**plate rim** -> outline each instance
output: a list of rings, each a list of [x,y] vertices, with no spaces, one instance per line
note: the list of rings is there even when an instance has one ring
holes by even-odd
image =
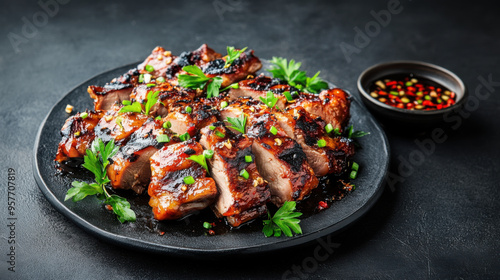
[[[61,201],[57,198],[44,180],[38,165],[39,160],[38,153],[42,133],[50,115],[54,112],[55,108],[71,93],[80,88],[89,84],[89,82],[95,78],[117,70],[122,68],[133,67],[138,63],[130,63],[104,71],[91,77],[65,93],[51,108],[41,123],[37,132],[34,144],[33,151],[34,160],[32,165],[34,178],[39,188],[51,205],[60,213],[85,231],[98,238],[109,242],[116,245],[127,247],[138,250],[158,253],[163,254],[174,254],[179,256],[196,257],[202,257],[206,256],[215,257],[233,255],[237,253],[254,254],[280,250],[309,243],[319,238],[333,234],[355,223],[371,209],[381,196],[385,188],[383,186],[387,176],[390,162],[390,147],[386,134],[378,122],[372,115],[354,95],[350,94],[352,100],[359,106],[364,109],[370,121],[376,126],[382,137],[385,150],[387,154],[387,159],[383,168],[384,174],[379,182],[373,186],[375,190],[365,203],[355,211],[338,222],[318,230],[302,235],[298,235],[291,239],[280,239],[268,244],[260,244],[247,246],[228,248],[196,248],[176,246],[156,243],[127,236],[117,234],[103,229],[91,223],[70,209]]]

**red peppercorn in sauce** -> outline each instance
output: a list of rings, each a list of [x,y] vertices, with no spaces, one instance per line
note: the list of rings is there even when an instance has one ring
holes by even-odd
[[[451,91],[435,82],[425,78],[415,76],[411,74],[409,75],[394,75],[383,77],[372,84],[370,88],[370,96],[385,104],[402,109],[417,110],[439,110],[454,105],[456,101],[456,93]]]

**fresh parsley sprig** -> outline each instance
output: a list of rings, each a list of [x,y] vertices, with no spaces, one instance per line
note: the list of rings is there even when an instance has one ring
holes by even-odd
[[[268,210],[268,220],[264,220],[263,223],[264,224],[263,231],[264,235],[267,237],[273,236],[278,237],[283,233],[288,237],[292,237],[293,235],[292,231],[297,234],[302,234],[302,230],[299,224],[301,219],[296,219],[303,214],[299,212],[295,212],[296,205],[296,201],[286,201],[278,210],[272,218]]]
[[[161,91],[149,91],[147,95],[147,100],[143,110],[142,106],[140,102],[136,101],[130,104],[129,105],[130,101],[127,102],[128,105],[124,106],[119,110],[119,114],[128,112],[141,113],[146,114],[144,115],[149,115],[151,109],[158,101],[158,96],[160,92]]]
[[[227,54],[226,61],[224,67],[224,68],[228,68],[229,67],[233,64],[235,60],[239,58],[242,53],[248,48],[246,47],[240,50],[234,50],[236,49],[232,46],[227,46],[227,50],[228,56]]]
[[[118,219],[122,223],[128,221],[132,222],[136,220],[136,215],[130,208],[130,204],[126,199],[116,195],[111,195],[106,191],[106,186],[110,181],[105,170],[110,163],[109,159],[113,157],[118,151],[119,147],[115,145],[113,140],[104,145],[103,141],[99,138],[98,138],[91,143],[91,148],[86,150],[86,154],[84,157],[84,163],[82,166],[92,172],[95,176],[95,182],[90,184],[85,182],[75,181],[71,182],[73,187],[68,190],[64,201],[71,199],[75,202],[79,201],[90,195],[95,195],[105,203],[111,206]]]
[[[230,126],[227,128],[232,128],[237,131],[244,134],[245,132],[245,128],[247,120],[247,116],[245,114],[241,114],[238,118],[227,117],[227,122],[228,122],[234,126]]]
[[[183,74],[179,75],[178,79],[180,87],[195,89],[203,89],[207,86],[207,98],[215,97],[219,96],[219,90],[222,84],[222,77],[215,77],[211,78],[207,77],[199,67],[194,65],[183,66],[182,70],[184,70],[191,75]]]
[[[261,96],[262,97],[259,97],[260,100],[271,109],[275,106],[278,100],[278,98],[274,95],[272,91],[268,91],[265,98]]]
[[[328,88],[328,84],[322,80],[319,76],[320,72],[319,71],[312,77],[307,77],[307,72],[299,70],[301,65],[301,62],[295,62],[293,59],[288,62],[288,60],[284,58],[278,57],[273,57],[271,61],[272,65],[268,71],[272,74],[274,78],[278,78],[287,81],[289,85],[293,86],[301,90],[311,93],[318,93],[322,90]]]

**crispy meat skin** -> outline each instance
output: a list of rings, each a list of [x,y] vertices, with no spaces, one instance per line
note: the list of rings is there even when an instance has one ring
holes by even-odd
[[[280,125],[290,138],[294,139],[300,144],[306,155],[309,163],[317,176],[323,176],[329,174],[334,174],[339,175],[342,171],[346,169],[350,158],[354,155],[354,146],[350,140],[337,137],[333,139],[326,134],[324,128],[326,124],[321,118],[314,118],[301,107],[288,108],[285,112],[276,112],[274,113]],[[325,147],[318,147],[317,143],[321,139],[325,140],[327,144]]]
[[[140,128],[146,121],[148,117],[142,114],[129,112],[120,114],[118,113],[122,106],[114,106],[105,113],[98,123],[94,129],[96,137],[100,138],[104,142],[106,143],[114,139],[116,145],[123,146],[128,140],[131,134]]]
[[[169,220],[181,218],[197,210],[201,210],[212,204],[217,195],[217,188],[213,179],[206,176],[206,170],[196,162],[186,159],[192,155],[198,155],[202,154],[203,150],[200,144],[191,139],[191,140],[164,147],[158,151],[150,158],[152,177],[148,189],[148,194],[151,196],[149,204],[153,209],[154,217],[158,220]],[[186,185],[183,180],[187,176],[192,176],[195,180],[195,184]]]
[[[116,103],[120,103],[124,100],[130,100],[130,94],[135,86],[138,84],[138,78],[139,72],[135,69],[130,69],[128,72],[119,77],[114,79],[109,83],[107,83],[104,87],[91,85],[86,89],[92,99],[94,99],[94,110],[108,110]]]
[[[210,149],[214,151],[214,155],[209,161],[211,175],[214,179],[217,185],[219,192],[219,196],[214,206],[214,211],[217,216],[225,216],[230,224],[234,227],[258,217],[267,212],[266,202],[270,199],[270,193],[267,184],[260,175],[254,160],[251,162],[245,162],[245,156],[255,157],[252,152],[252,139],[242,135],[234,135],[226,128],[222,122],[211,124],[216,127],[213,131],[208,126],[201,130],[201,137],[200,142],[206,149]],[[243,178],[238,174],[244,169],[250,174],[248,179]],[[216,135],[215,131],[222,133],[226,136],[220,137]]]
[[[137,130],[130,136],[130,140],[126,143],[112,159],[111,163],[107,168],[107,174],[111,181],[111,186],[116,189],[131,189],[140,194],[147,188],[150,182],[151,172],[149,158],[164,145],[170,145],[178,142],[178,138],[173,136],[172,132],[163,128],[161,120],[155,120],[150,118]],[[171,140],[167,143],[158,143],[156,137],[161,134],[167,134]]]
[[[86,119],[82,119],[79,114],[69,117],[65,122],[60,132],[62,137],[57,150],[55,161],[60,164],[73,158],[83,158],[87,150],[95,138],[94,128],[105,113],[101,111],[94,112],[92,111],[86,111],[88,115]]]
[[[240,81],[238,89],[230,89],[229,94],[230,100],[235,100],[241,97],[247,96],[259,100],[259,97],[266,97],[267,92],[271,91],[278,100],[276,107],[282,110],[287,108],[300,107],[304,108],[311,115],[320,117],[327,123],[331,123],[334,127],[342,131],[349,119],[350,97],[346,92],[338,88],[325,90],[319,93],[318,95],[300,92],[295,88],[286,84],[278,79],[273,79],[260,74],[257,78]],[[282,92],[289,91],[293,99],[293,102],[288,102]]]
[[[248,116],[246,131],[248,137],[253,138],[252,150],[255,155],[258,170],[264,179],[269,182],[269,186],[271,193],[271,201],[280,207],[286,201],[297,200],[301,200],[307,196],[311,190],[317,187],[318,183],[318,179],[314,176],[314,172],[306,160],[306,156],[298,143],[294,140],[288,137],[284,130],[280,127],[278,121],[265,105],[252,99],[242,98],[230,104],[230,105],[220,112],[223,119],[230,117],[237,117],[244,113]],[[278,130],[275,136],[270,131],[273,126]]]

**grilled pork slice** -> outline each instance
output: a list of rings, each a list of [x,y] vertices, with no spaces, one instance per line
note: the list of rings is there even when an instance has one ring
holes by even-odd
[[[209,77],[221,76],[222,80],[222,88],[229,86],[231,84],[239,81],[246,78],[249,75],[254,75],[262,66],[260,60],[255,56],[253,50],[247,50],[240,55],[240,57],[233,61],[232,65],[225,67],[227,56],[220,59],[213,60],[206,64],[204,68],[202,68],[203,72]]]
[[[334,174],[338,175],[346,169],[350,158],[354,155],[354,146],[350,140],[346,138],[330,138],[325,132],[325,122],[319,118],[314,118],[310,115],[301,107],[289,108],[284,112],[275,112],[275,115],[280,125],[289,137],[297,141],[301,146],[307,157],[309,163],[317,176],[323,176],[329,174]],[[326,145],[320,147],[317,142],[320,141],[325,141]]]
[[[144,74],[148,74],[152,75],[156,77],[164,76],[168,68],[173,65],[177,57],[172,56],[171,52],[164,49],[164,48],[157,46],[152,52],[145,60],[145,61],[138,65],[137,67],[140,73]],[[146,65],[148,65],[148,69],[146,69]],[[147,71],[151,69],[153,71]]]
[[[174,85],[178,85],[177,76],[181,73],[186,73],[181,69],[185,66],[191,65],[195,65],[202,68],[209,62],[222,57],[222,55],[216,52],[205,44],[201,46],[196,50],[188,52],[184,52],[174,59],[172,63],[165,69],[165,73],[158,76],[165,76],[166,80],[170,82]]]
[[[109,83],[102,87],[98,86],[89,86],[87,90],[91,98],[94,99],[94,108],[97,112],[97,110],[108,110],[116,103],[120,103],[124,100],[130,100],[130,95],[133,89],[133,85],[116,82],[114,83]]]
[[[349,119],[350,97],[346,92],[339,88],[325,90],[316,95],[314,94],[304,93],[280,80],[268,77],[261,75],[253,79],[244,80],[239,82],[239,88],[235,89],[230,89],[229,96],[231,100],[235,100],[241,97],[251,97],[257,100],[261,97],[266,97],[268,91],[271,91],[277,99],[276,107],[282,110],[288,107],[302,107],[310,114],[321,117],[326,123],[330,123],[335,128],[341,130],[347,123]],[[292,99],[289,103],[283,93],[286,91],[289,91]]]
[[[300,93],[298,89],[287,84],[279,79],[274,79],[261,74],[253,79],[249,79],[243,80],[238,83],[239,87],[230,89],[229,94],[230,100],[235,100],[241,97],[250,97],[256,100],[260,100],[260,96],[261,97],[265,98],[268,91],[271,91],[277,99],[276,107],[282,110],[286,107],[287,103],[287,99],[282,93],[288,90],[293,98],[298,98]]]
[[[145,114],[129,112],[123,113],[119,113],[122,106],[116,105],[106,112],[95,127],[94,129],[96,137],[100,138],[105,143],[114,140],[116,145],[122,146],[128,141],[129,137],[145,123],[148,118]]]
[[[139,71],[136,69],[131,69],[126,73],[117,78],[115,78],[109,83],[103,86],[89,86],[87,90],[91,98],[94,99],[94,110],[109,110],[115,103],[120,103],[124,100],[130,100],[130,95],[133,89],[138,83]]]
[[[303,108],[312,115],[321,117],[325,122],[331,124],[335,128],[337,128],[341,131],[345,127],[349,120],[350,97],[344,90],[337,88],[324,90],[317,95],[312,94],[302,93],[296,101],[288,106],[292,108],[299,106]]]
[[[248,118],[246,128],[247,136],[254,139],[252,149],[255,156],[258,170],[262,177],[269,182],[269,186],[271,193],[271,201],[280,207],[285,201],[297,200],[301,200],[307,196],[318,184],[318,179],[314,176],[314,172],[308,163],[306,156],[300,145],[294,140],[288,137],[284,130],[281,128],[275,116],[268,111],[261,103],[251,99],[241,99],[232,103],[221,112],[221,116],[225,119],[228,117],[238,117],[244,113]]]
[[[150,197],[149,205],[153,208],[154,217],[158,220],[169,220],[181,218],[195,211],[203,209],[212,204],[217,195],[217,188],[213,179],[206,176],[206,171],[199,163],[186,159],[192,155],[201,155],[203,150],[200,144],[191,139],[187,141],[163,147],[150,158],[152,175],[148,190]],[[194,180],[194,183],[190,184],[189,179],[184,179],[190,175]]]
[[[217,185],[219,196],[214,205],[214,211],[218,217],[224,216],[232,227],[236,227],[246,222],[254,219],[267,212],[266,202],[270,199],[270,193],[267,184],[260,175],[255,164],[255,157],[252,152],[252,139],[242,135],[235,136],[226,128],[222,122],[218,122],[211,125],[216,128],[212,130],[208,127],[202,128],[200,142],[205,149],[209,149],[214,151],[213,157],[209,159],[210,173]],[[246,170],[248,178],[244,178],[240,173],[242,170]]]
[[[163,146],[173,144],[178,142],[178,138],[173,136],[172,131],[162,128],[163,121],[149,118],[142,126],[132,134],[126,144],[120,148],[118,152],[112,159],[111,163],[107,168],[107,174],[111,181],[111,186],[116,189],[131,189],[137,193],[142,193],[149,184],[151,176],[150,157]],[[158,138],[159,135],[167,135],[160,138]]]
[[[187,133],[192,137],[199,133],[200,129],[212,123],[217,121],[217,116],[220,114],[216,104],[212,101],[204,98],[197,98],[191,101],[189,100],[179,100],[169,106],[169,113],[165,116],[165,120],[170,121],[173,131],[181,135]]]
[[[90,147],[95,138],[94,129],[105,112],[100,111],[95,112],[91,111],[86,111],[87,117],[82,118],[82,113],[69,117],[65,122],[61,130],[61,134],[62,138],[59,144],[55,160],[57,162],[58,168],[64,168],[67,163],[69,164],[68,160],[72,159],[81,158],[86,154],[86,150]]]

